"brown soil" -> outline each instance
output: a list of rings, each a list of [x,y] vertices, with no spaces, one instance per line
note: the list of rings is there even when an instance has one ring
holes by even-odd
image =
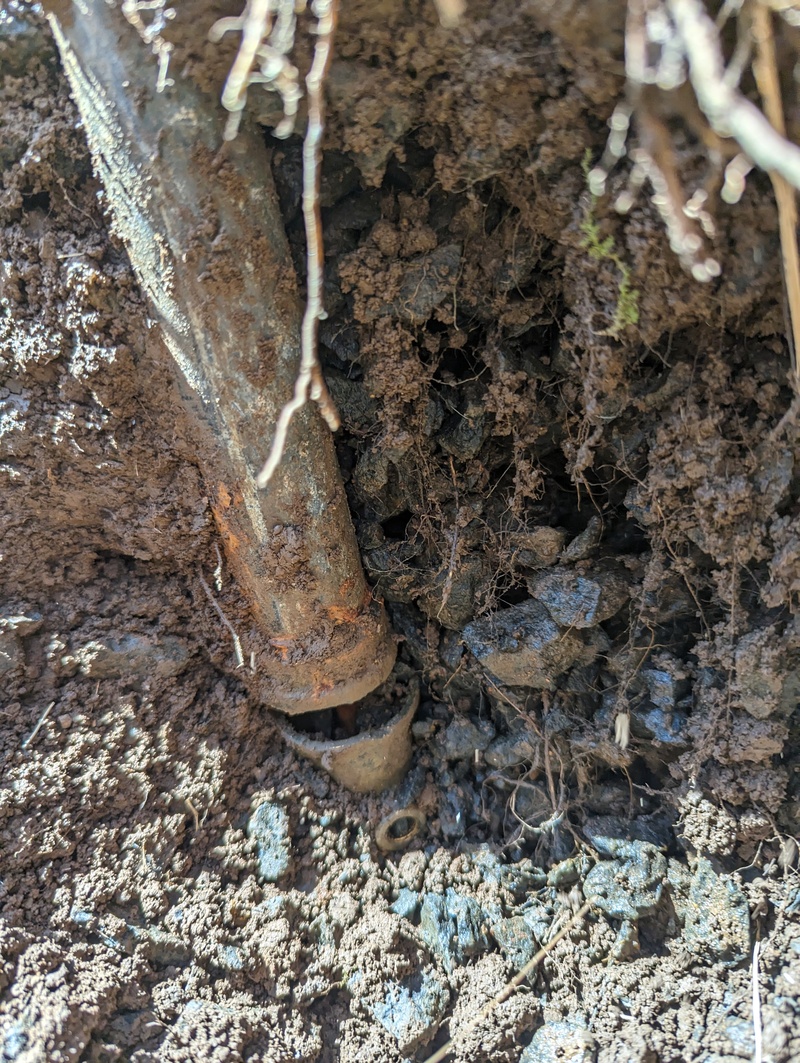
[[[581,160],[601,153],[608,116],[623,91],[613,17],[590,52],[582,25],[521,3],[469,1],[470,14],[455,31],[440,28],[432,2],[345,4],[334,66],[323,190],[328,318],[320,331],[327,376],[345,424],[336,442],[367,574],[389,610],[403,660],[423,678],[412,769],[397,792],[356,798],[283,747],[271,718],[238,678],[231,639],[204,592],[201,576],[236,623],[247,607],[219,559],[212,514],[160,338],[107,216],[75,110],[46,31],[14,15],[0,23],[0,477],[0,755],[0,1061],[419,1061],[460,1030],[581,903],[612,868],[607,898],[552,950],[530,982],[455,1045],[453,1059],[727,1062],[753,1056],[752,957],[757,940],[765,1061],[800,1060],[800,886],[795,838],[800,827],[800,628],[800,484],[775,209],[767,178],[753,174],[741,204],[714,209],[722,278],[703,287],[683,272],[646,197],[623,220],[587,195]],[[564,637],[573,657],[546,690],[504,686],[464,646],[464,627],[546,593],[563,574],[613,583],[616,608]],[[209,5],[181,0],[171,26],[174,74],[218,89],[235,45],[208,45]],[[298,272],[303,269],[299,138],[272,144],[273,172]],[[612,337],[622,277],[612,260],[592,258],[584,238],[589,211],[631,272],[640,319]],[[286,812],[287,866],[266,874],[252,812],[270,803]],[[410,804],[427,814],[427,826],[405,852],[382,854],[374,840],[383,817]],[[710,165],[675,107],[671,127],[686,184],[702,184]],[[267,126],[278,118],[254,89],[252,104]],[[629,746],[615,742],[615,719],[629,717]],[[455,921],[437,936],[440,897]]]

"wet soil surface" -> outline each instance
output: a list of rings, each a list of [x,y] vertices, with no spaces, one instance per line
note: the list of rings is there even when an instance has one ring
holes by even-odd
[[[582,159],[602,152],[606,122],[622,92],[615,25],[602,25],[603,54],[581,50],[580,28],[545,20],[533,5],[475,3],[456,30],[441,29],[432,3],[345,5],[330,90],[332,104],[323,185],[328,318],[320,331],[327,378],[344,420],[336,444],[367,574],[390,612],[402,659],[423,681],[411,771],[394,792],[358,798],[290,751],[237,672],[233,645],[201,582],[231,617],[244,608],[226,568],[160,339],[105,210],[79,123],[46,31],[15,16],[0,21],[0,478],[0,756],[0,1060],[422,1061],[450,1036],[456,1061],[726,1061],[754,1058],[753,978],[756,969],[764,1061],[800,1060],[800,894],[795,837],[800,821],[800,629],[800,486],[774,206],[766,179],[754,174],[741,204],[714,209],[721,278],[703,287],[683,273],[645,196],[623,220],[587,194]],[[235,45],[207,45],[204,5],[179,4],[174,22],[175,76],[223,77]],[[273,171],[293,252],[302,274],[301,143],[271,142]],[[519,988],[476,1028],[470,1020],[588,899],[595,903]],[[712,167],[675,108],[670,127],[686,184],[701,185]],[[383,852],[374,841],[386,817],[409,807],[428,820],[403,850]],[[636,313],[620,318],[621,260],[629,272]],[[252,94],[267,127],[278,119]]]

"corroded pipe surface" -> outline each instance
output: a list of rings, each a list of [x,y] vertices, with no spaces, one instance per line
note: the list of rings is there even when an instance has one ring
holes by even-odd
[[[387,678],[396,652],[382,607],[374,601],[365,581],[330,433],[315,410],[308,405],[292,421],[285,458],[266,491],[258,492],[254,480],[264,460],[279,411],[291,395],[299,361],[299,299],[262,133],[244,123],[236,140],[222,147],[220,104],[180,77],[164,93],[156,93],[156,63],[136,32],[106,0],[52,0],[47,13],[85,128],[93,160],[140,284],[150,300],[175,363],[179,391],[196,431],[198,456],[229,563],[252,608],[260,636],[253,682],[264,702],[285,712],[303,712],[358,700]]]

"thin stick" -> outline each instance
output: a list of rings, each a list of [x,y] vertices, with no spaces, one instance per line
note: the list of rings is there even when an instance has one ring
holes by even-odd
[[[50,713],[55,704],[54,700],[46,708],[40,717],[31,734],[21,744],[21,748],[24,752],[34,739]]]
[[[256,481],[260,488],[266,487],[279,464],[285,449],[288,430],[295,413],[304,406],[310,396],[333,432],[339,428],[340,420],[323,378],[317,351],[318,322],[325,316],[322,298],[324,261],[319,196],[321,146],[324,129],[324,111],[323,88],[332,54],[332,45],[338,11],[338,0],[316,0],[314,7],[318,20],[316,32],[318,36],[312,64],[306,79],[308,106],[308,120],[303,149],[303,195],[302,200],[307,249],[307,297],[301,332],[301,360],[293,397],[281,410],[269,455]]]
[[[553,938],[539,950],[536,954],[502,990],[461,1030],[425,1061],[425,1063],[441,1063],[454,1047],[455,1043],[481,1023],[521,985],[530,974],[561,939],[580,923],[594,904],[594,900],[588,900]]]
[[[235,653],[238,667],[244,667],[244,658],[241,643],[238,635],[217,601],[214,597],[210,587],[202,575],[203,574],[199,574],[199,580],[208,598],[221,621],[228,630],[231,635],[234,645]]]
[[[798,372],[798,354],[800,350],[800,258],[797,241],[797,207],[795,190],[784,177],[774,171],[769,171],[777,203],[784,275],[791,328],[791,354],[796,383],[800,385],[800,376]],[[764,104],[766,115],[772,125],[781,136],[785,136],[785,126],[770,12],[760,3],[756,3],[752,11],[753,33],[757,48],[757,61],[752,65]]]
[[[762,1063],[763,1057],[763,1038],[759,982],[759,963],[760,943],[758,939],[754,944],[752,967],[752,1000],[754,1035],[754,1054],[753,1059],[754,1063]]]

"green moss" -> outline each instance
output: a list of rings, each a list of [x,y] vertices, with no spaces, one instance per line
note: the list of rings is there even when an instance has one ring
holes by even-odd
[[[583,235],[581,245],[596,261],[611,261],[621,276],[617,300],[611,326],[607,333],[617,340],[627,326],[639,324],[639,290],[631,285],[631,271],[616,249],[614,239],[610,236],[602,237],[595,213],[597,197],[589,190],[589,202],[580,225],[580,230]],[[582,163],[582,169],[589,189],[588,177],[591,165],[591,152],[587,148]]]

